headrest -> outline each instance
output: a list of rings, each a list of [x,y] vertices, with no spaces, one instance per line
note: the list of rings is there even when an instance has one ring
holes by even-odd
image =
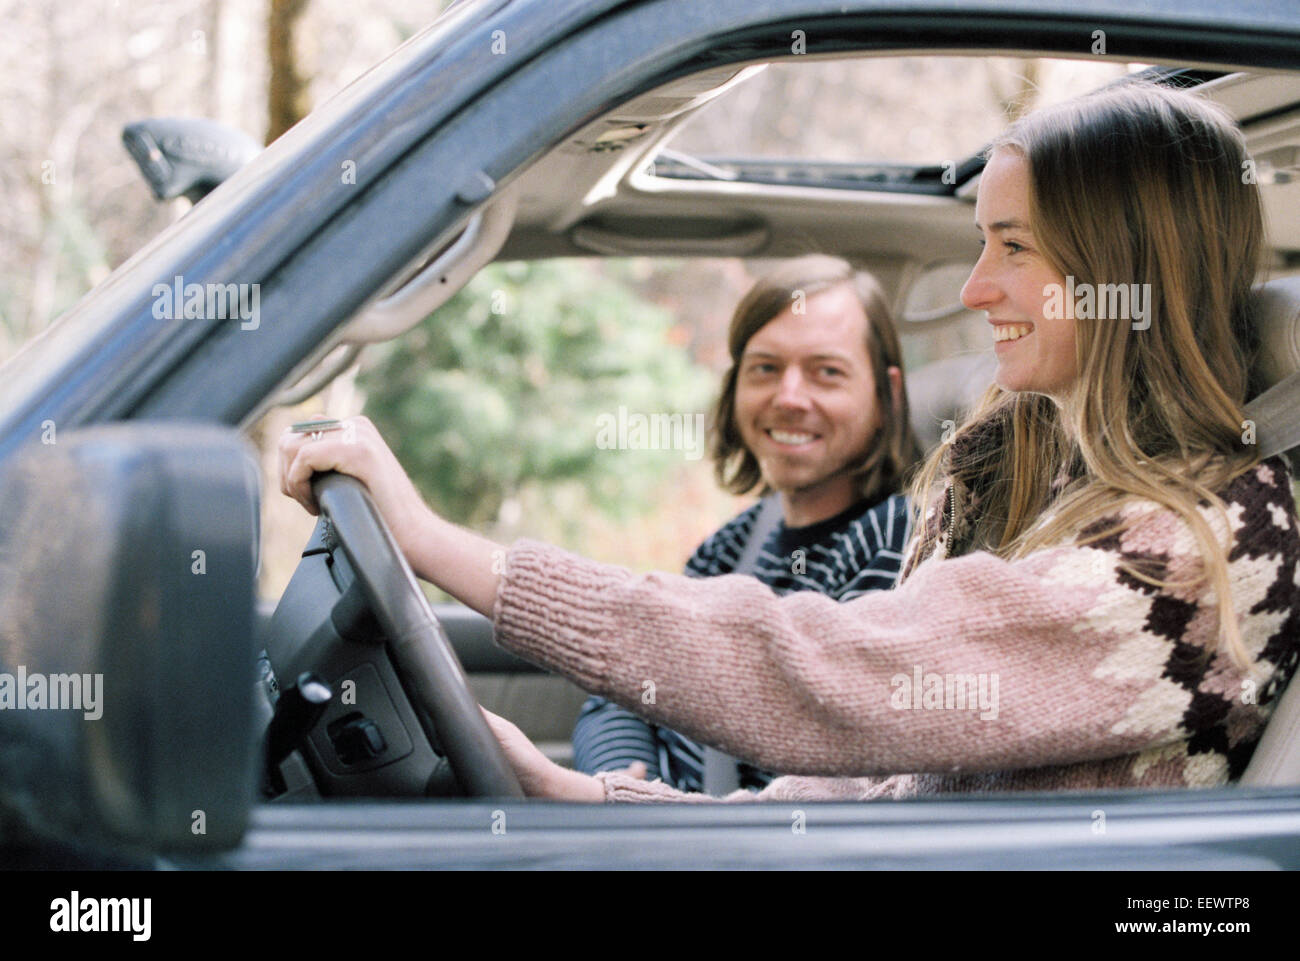
[[[965,353],[935,361],[909,373],[905,378],[913,430],[923,451],[928,451],[951,436],[951,428],[961,422],[993,380],[997,365],[996,357],[992,350]]]
[[[1260,352],[1256,365],[1263,389],[1273,386],[1287,376],[1300,370],[1300,274],[1269,281],[1255,288],[1257,323],[1260,333]]]

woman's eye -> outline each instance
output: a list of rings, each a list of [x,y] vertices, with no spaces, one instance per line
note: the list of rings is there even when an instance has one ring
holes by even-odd
[[[824,376],[834,377],[839,376],[843,376],[844,371],[836,367],[830,366],[824,366],[820,368],[820,373]]]
[[[1022,252],[1029,249],[1025,246],[1013,241],[1004,241],[1003,246],[1009,250],[1013,254]],[[985,249],[986,243],[984,238],[980,237],[976,242],[981,250]]]
[[[748,368],[748,372],[752,374],[765,374],[770,373],[776,369],[773,364],[765,362],[759,362],[753,364]]]

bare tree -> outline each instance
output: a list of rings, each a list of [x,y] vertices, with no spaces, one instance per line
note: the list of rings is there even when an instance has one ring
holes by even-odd
[[[307,8],[309,0],[270,0],[268,23],[268,57],[270,68],[268,91],[268,124],[266,143],[272,142],[310,112],[309,79],[303,75],[296,41],[301,19]]]

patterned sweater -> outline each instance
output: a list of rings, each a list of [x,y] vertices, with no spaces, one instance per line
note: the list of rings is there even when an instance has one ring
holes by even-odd
[[[812,590],[779,597],[752,578],[733,575],[704,579],[657,573],[638,575],[524,539],[510,547],[493,615],[500,644],[658,722],[773,770],[790,772],[756,795],[743,789],[722,800],[876,799],[951,792],[1222,785],[1240,776],[1300,655],[1300,539],[1289,474],[1281,458],[1270,458],[1241,475],[1222,491],[1232,535],[1228,574],[1249,664],[1242,672],[1218,651],[1215,609],[1208,589],[1157,588],[1132,578],[1119,563],[1157,564],[1167,580],[1185,579],[1199,567],[1199,555],[1185,523],[1156,504],[1130,504],[1121,512],[1136,519],[1131,529],[1105,543],[1053,547],[1010,561],[981,550],[949,558],[935,550],[893,591],[874,591],[842,604]],[[717,799],[604,772],[606,800],[707,802]],[[1201,512],[1222,541],[1226,536],[1219,513],[1204,506]],[[655,682],[656,703],[640,704],[644,680]]]

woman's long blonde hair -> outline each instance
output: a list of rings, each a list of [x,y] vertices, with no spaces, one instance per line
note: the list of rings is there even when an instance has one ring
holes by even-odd
[[[1189,525],[1202,557],[1201,575],[1191,583],[1162,581],[1130,566],[1129,574],[1155,586],[1210,586],[1218,603],[1220,645],[1240,667],[1247,663],[1228,580],[1227,551],[1196,506],[1204,501],[1219,511],[1231,536],[1224,505],[1215,493],[1260,460],[1241,409],[1255,387],[1250,378],[1257,342],[1251,295],[1263,247],[1263,215],[1242,136],[1227,113],[1196,95],[1147,82],[1129,82],[1029,114],[988,148],[1017,150],[1028,162],[1031,228],[1044,257],[1062,274],[1089,285],[1149,283],[1148,327],[1114,319],[1076,319],[1077,380],[1060,405],[1044,395],[989,389],[955,436],[996,422],[1006,446],[970,451],[971,465],[990,481],[982,490],[968,545],[1012,559],[1047,546],[1069,542],[1085,545],[1115,536],[1133,521],[1098,524],[1128,502],[1148,499],[1173,511]],[[933,452],[914,479],[912,496],[925,515],[948,468],[949,443]],[[1077,478],[1060,490],[1053,487],[1063,471]],[[1040,515],[1051,508],[1051,520],[1039,525]]]

